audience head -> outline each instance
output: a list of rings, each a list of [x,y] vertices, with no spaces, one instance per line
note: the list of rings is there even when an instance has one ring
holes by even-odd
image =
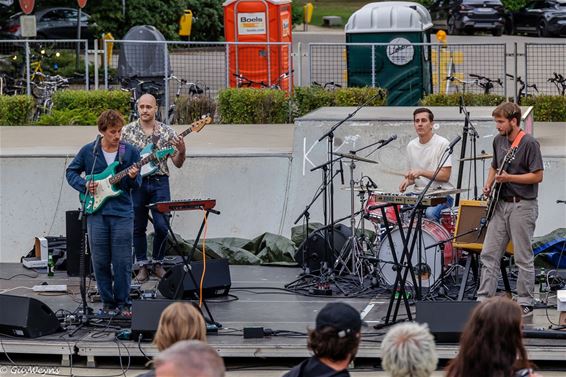
[[[225,367],[222,359],[215,350],[205,343],[197,340],[185,340],[176,343],[161,353],[155,358],[154,363],[156,373],[156,377],[225,377]]]
[[[182,340],[195,340],[206,341],[206,327],[204,319],[200,311],[193,304],[186,302],[175,302],[165,308],[161,315],[156,333],[154,339],[154,343],[159,351],[163,351],[175,343]]]
[[[434,339],[427,326],[410,322],[399,324],[390,329],[381,343],[382,359],[382,368],[392,377],[429,377],[435,371],[438,361]]]
[[[356,309],[349,305],[344,303],[330,303],[323,307],[317,315],[315,329],[309,331],[308,348],[319,358],[327,358],[334,361],[352,360],[356,355],[360,340],[361,328],[363,323],[360,314]]]
[[[481,377],[511,376],[514,370],[531,367],[522,340],[522,313],[520,305],[505,297],[492,297],[477,305],[466,325],[460,338],[460,350],[457,356],[449,363],[447,377]]]

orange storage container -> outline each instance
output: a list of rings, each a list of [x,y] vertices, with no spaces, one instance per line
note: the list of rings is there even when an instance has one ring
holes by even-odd
[[[290,45],[272,44],[266,42],[292,42],[292,27],[291,0],[229,0],[224,3],[224,22],[225,38],[227,42],[245,42],[258,44],[229,44],[229,87],[245,86],[262,87],[261,82],[267,85],[278,85],[284,90],[289,90],[289,86],[292,82],[290,59],[291,50]],[[241,79],[237,79],[236,75],[240,75]]]

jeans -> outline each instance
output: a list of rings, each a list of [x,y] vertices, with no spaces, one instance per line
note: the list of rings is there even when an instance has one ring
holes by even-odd
[[[446,202],[439,204],[438,205],[426,208],[425,215],[426,218],[433,221],[438,222],[440,222],[441,213],[443,209],[451,208],[454,202],[453,198],[450,196],[445,197],[447,198]]]
[[[134,205],[134,244],[135,258],[138,263],[142,265],[150,264],[147,257],[147,240],[146,233],[149,215],[149,210],[146,206],[151,203],[170,200],[170,196],[169,177],[164,175],[154,175],[143,178],[141,188],[132,191],[132,198]],[[159,262],[164,259],[165,251],[165,245],[168,231],[167,220],[163,214],[156,210],[151,209],[151,213],[153,221],[154,235],[152,257],[153,260]]]
[[[87,226],[92,259],[92,263],[97,285],[101,300],[105,307],[114,308],[123,308],[130,305],[129,298],[132,266],[131,262],[133,219],[129,217],[122,217],[110,215],[93,214],[87,217]]]
[[[517,287],[517,302],[524,306],[532,306],[534,301],[535,272],[534,267],[534,255],[532,250],[531,241],[533,235],[538,214],[538,204],[536,200],[522,200],[518,203],[499,201],[496,206],[494,213],[489,223],[480,257],[482,264],[480,284],[478,291],[478,300],[480,301],[495,295],[497,286],[500,268],[500,261],[504,254],[507,245],[509,241],[513,242],[514,257],[518,270]]]

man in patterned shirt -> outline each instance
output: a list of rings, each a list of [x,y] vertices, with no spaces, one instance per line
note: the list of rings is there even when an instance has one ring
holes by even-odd
[[[169,171],[166,160],[159,163],[158,168],[154,174],[143,177],[141,187],[132,193],[134,210],[134,249],[136,262],[141,266],[135,280],[143,282],[148,280],[151,266],[154,274],[160,279],[165,272],[162,266],[168,229],[166,217],[156,210],[151,210],[154,230],[152,260],[147,259],[147,243],[146,232],[149,215],[149,210],[146,206],[151,203],[170,200]],[[173,146],[176,150],[171,159],[176,168],[181,168],[185,160],[185,144],[182,137],[178,137],[176,133],[171,127],[156,120],[157,104],[155,97],[150,94],[143,94],[138,101],[139,119],[125,126],[122,133],[122,139],[141,150],[151,143],[157,149]]]

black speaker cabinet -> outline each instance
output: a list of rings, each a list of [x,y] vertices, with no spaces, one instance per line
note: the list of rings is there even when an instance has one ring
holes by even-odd
[[[190,263],[192,272],[196,282],[196,287],[187,271],[183,280],[184,264],[177,265],[168,270],[158,285],[158,291],[165,297],[171,299],[196,299],[198,294],[199,286],[203,272],[203,261],[195,261]],[[231,286],[231,279],[228,261],[227,259],[208,259],[206,263],[206,270],[203,285],[203,297],[214,297],[227,295]],[[180,284],[182,284],[179,297],[174,297]]]
[[[66,211],[66,240],[67,244],[66,251],[66,260],[67,276],[80,276],[80,261],[82,234],[82,223],[78,220],[79,210],[74,210],[72,211]],[[90,273],[91,269],[91,261],[90,254],[85,259],[87,277]]]
[[[333,268],[337,257],[341,251],[351,234],[351,228],[342,224],[336,224],[334,234],[334,251],[331,250],[330,239],[330,232],[329,228],[320,228],[310,233],[307,240],[303,241],[297,250],[294,256],[295,261],[301,266],[306,265],[311,272],[315,272],[320,271],[322,262],[326,262],[328,267]]]
[[[457,343],[461,333],[473,310],[478,303],[475,301],[420,301],[416,303],[416,321],[419,323],[426,323],[438,343]]]
[[[142,340],[151,340],[156,332],[161,314],[167,306],[175,302],[174,300],[132,300],[132,320],[131,324],[132,336],[132,340],[136,341],[140,340],[140,334]]]
[[[12,336],[19,337],[34,338],[52,334],[60,330],[60,324],[52,310],[45,304],[38,300],[33,298],[1,294],[0,297],[0,312],[0,333]]]

